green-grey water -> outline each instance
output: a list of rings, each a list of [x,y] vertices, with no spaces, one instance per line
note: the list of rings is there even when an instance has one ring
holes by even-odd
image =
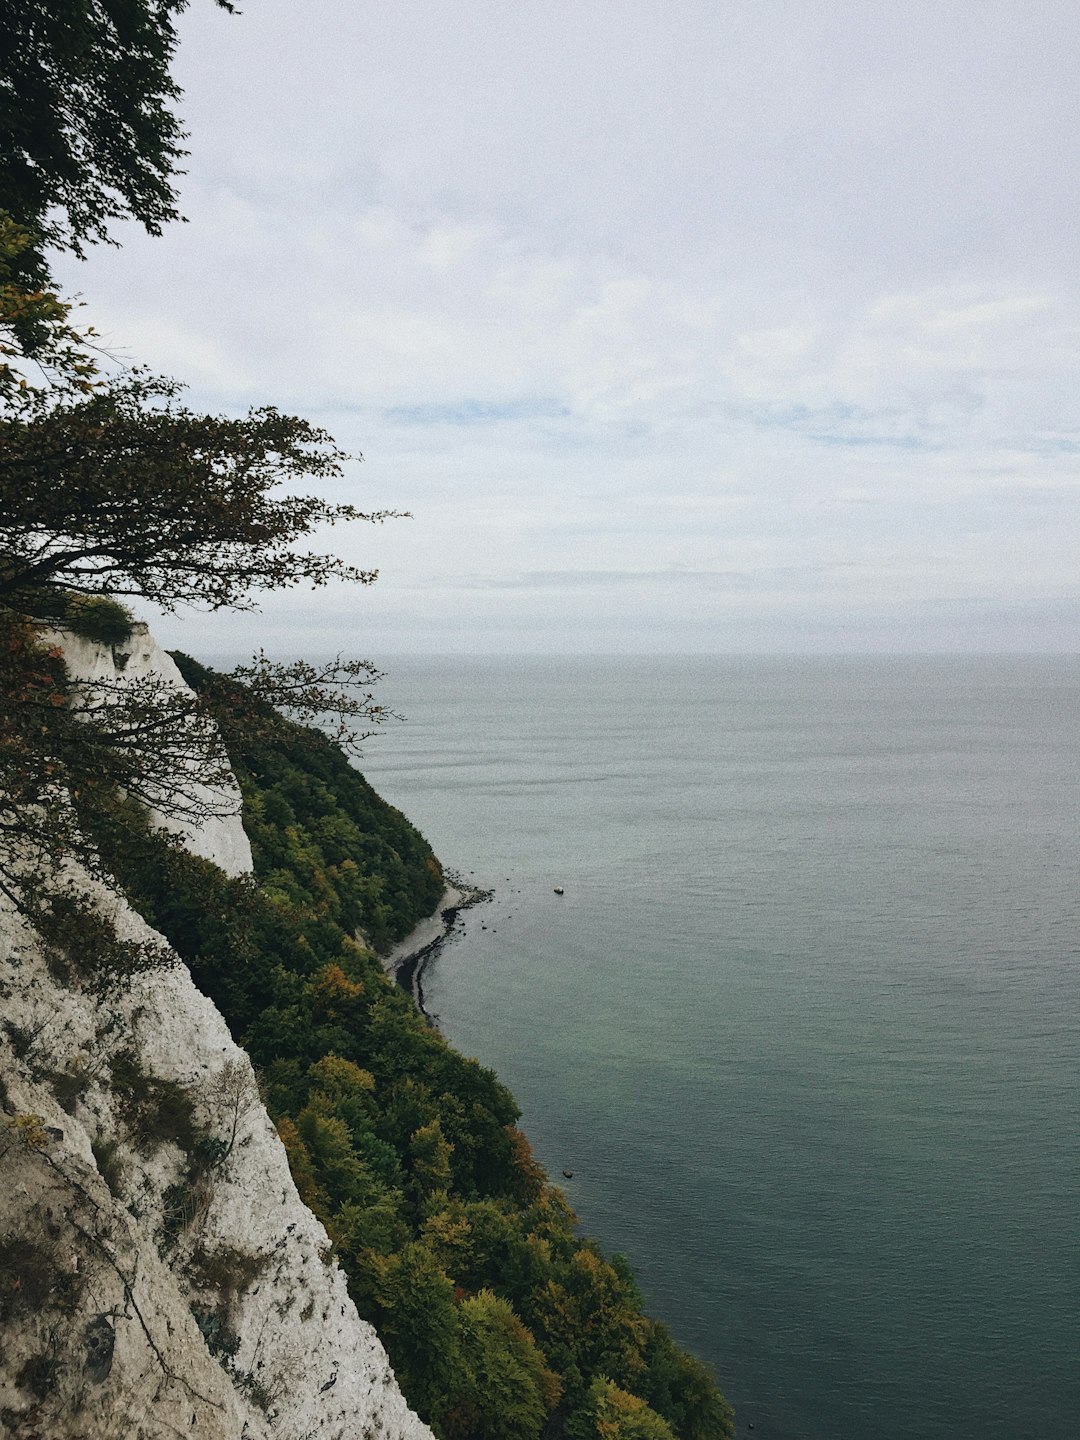
[[[425,832],[443,859],[496,891],[425,974],[425,998],[452,1042],[496,1068],[523,1105],[525,1127],[550,1172],[573,1171],[565,1187],[588,1232],[630,1257],[650,1308],[715,1369],[738,1410],[739,1430],[764,1440],[1012,1440],[1080,1434],[1080,1059],[1080,771],[1080,660],[1074,657],[507,659],[392,659],[383,696],[409,719],[370,745],[363,769]]]

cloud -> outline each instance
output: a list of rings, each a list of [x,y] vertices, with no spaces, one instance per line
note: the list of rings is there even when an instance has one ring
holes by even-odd
[[[449,582],[449,588],[511,590],[524,592],[542,590],[589,590],[630,588],[641,591],[656,587],[742,591],[770,590],[797,581],[801,584],[815,584],[819,578],[807,567],[790,566],[744,571],[696,570],[674,567],[664,570],[618,570],[534,571],[508,578],[460,578]]]
[[[311,415],[367,460],[341,487],[370,508],[410,508],[411,523],[331,539],[384,577],[356,606],[416,649],[427,633],[469,648],[520,632],[523,644],[665,644],[701,627],[714,645],[839,634],[839,616],[893,607],[897,634],[925,596],[969,595],[969,645],[997,645],[993,616],[1066,583],[1080,469],[1080,294],[1073,253],[1080,222],[1080,141],[1066,56],[1080,43],[1080,9],[994,4],[992,24],[958,0],[911,8],[870,0],[787,0],[731,7],[690,0],[677,14],[658,0],[555,0],[545,6],[323,3],[316,23],[292,0],[264,0],[238,20],[204,6],[187,11],[181,65],[192,152],[183,201],[190,222],[153,241],[125,228],[123,247],[66,270],[110,344],[191,382],[194,402],[233,410],[268,401]],[[343,625],[336,600],[314,596],[303,613]],[[876,645],[888,628],[869,621],[851,632]]]
[[[853,447],[881,447],[905,450],[927,450],[938,448],[930,440],[914,435],[894,435],[882,434],[874,435],[843,433],[832,434],[808,432],[806,437],[817,444]]]
[[[449,404],[423,404],[391,407],[384,412],[384,417],[388,422],[412,426],[444,425],[448,426],[489,424],[504,421],[567,418],[571,413],[566,405],[554,400],[542,398],[501,401],[466,400]]]

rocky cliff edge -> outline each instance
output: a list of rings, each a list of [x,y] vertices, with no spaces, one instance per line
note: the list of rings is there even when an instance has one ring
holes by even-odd
[[[249,1060],[178,960],[101,994],[72,982],[7,900],[0,900],[0,1433],[29,1440],[156,1440],[179,1435],[215,1440],[431,1440],[431,1431],[407,1408],[375,1331],[357,1316],[324,1229],[300,1201],[279,1139],[263,1107]],[[185,682],[143,626],[117,648],[61,635],[70,674],[81,681],[153,674],[181,687]],[[241,825],[239,793],[228,811],[182,833],[185,845],[235,875],[250,869],[250,850]],[[110,915],[120,939],[158,939],[138,914],[83,874],[72,874]]]

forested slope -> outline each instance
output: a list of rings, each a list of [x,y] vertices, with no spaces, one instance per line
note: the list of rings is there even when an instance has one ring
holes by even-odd
[[[400,814],[384,803],[325,737],[265,711],[255,724],[241,694],[195,663],[178,656],[188,682],[212,695],[241,790],[258,880],[231,879],[127,815],[101,827],[100,839],[135,906],[173,943],[253,1059],[303,1197],[328,1228],[361,1315],[375,1322],[407,1399],[445,1440],[528,1440],[541,1434],[578,1440],[708,1440],[731,1434],[731,1413],[702,1364],[678,1348],[662,1325],[645,1317],[628,1267],[577,1236],[572,1211],[532,1157],[512,1097],[490,1070],[456,1053],[385,976],[373,950],[353,937],[359,929],[372,945],[386,945],[434,907],[442,890],[441,872],[427,844]]]

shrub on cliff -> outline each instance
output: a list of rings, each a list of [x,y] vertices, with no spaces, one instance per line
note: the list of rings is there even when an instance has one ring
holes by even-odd
[[[82,595],[64,592],[55,592],[40,598],[34,617],[43,619],[82,638],[108,645],[119,645],[130,638],[134,623],[132,613],[127,607],[105,595]]]

